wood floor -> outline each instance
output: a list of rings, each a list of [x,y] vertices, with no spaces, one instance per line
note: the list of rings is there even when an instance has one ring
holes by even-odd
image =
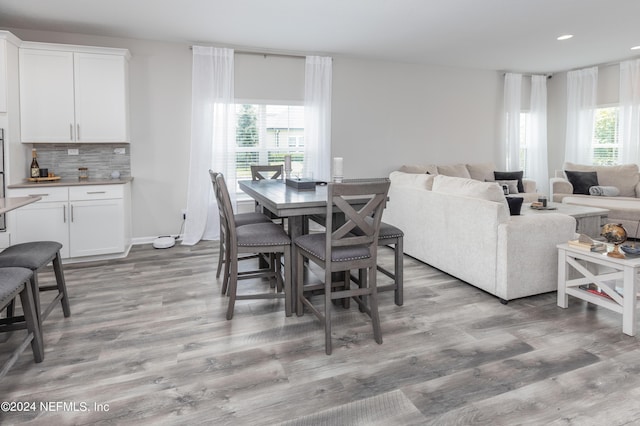
[[[504,307],[495,297],[405,256],[405,305],[394,306],[392,292],[380,294],[384,344],[375,344],[369,319],[352,304],[351,310],[336,309],[333,355],[325,356],[323,331],[312,315],[284,317],[282,300],[238,301],[233,321],[225,321],[226,299],[220,295],[220,282],[215,279],[217,244],[208,241],[195,246],[156,250],[148,246],[136,246],[124,260],[64,266],[73,316],[64,319],[60,308],[53,311],[44,326],[45,360],[35,365],[30,350],[25,350],[14,367],[0,383],[0,400],[31,404],[26,411],[0,413],[1,425],[22,424],[150,424],[274,425],[279,423],[313,425],[404,425],[619,425],[640,424],[640,349],[638,338],[621,334],[621,315],[572,299],[567,310],[556,307],[555,293],[513,301]],[[5,356],[19,337],[16,331],[9,341],[0,345],[0,356]],[[392,266],[391,250],[381,249],[382,262]],[[52,273],[42,273],[41,282],[49,281]]]

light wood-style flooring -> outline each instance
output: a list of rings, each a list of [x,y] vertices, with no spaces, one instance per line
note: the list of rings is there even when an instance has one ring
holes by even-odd
[[[156,250],[148,246],[135,246],[126,260],[64,265],[73,316],[65,319],[57,308],[44,323],[45,360],[35,365],[29,348],[0,384],[0,400],[35,404],[34,410],[0,413],[1,425],[23,424],[248,425],[298,424],[325,425],[623,425],[640,424],[640,340],[622,334],[620,315],[571,298],[566,310],[557,307],[555,293],[515,300],[504,306],[494,297],[411,258],[405,257],[405,305],[394,306],[392,291],[380,294],[384,344],[378,345],[373,340],[370,320],[352,302],[350,310],[336,308],[333,355],[325,356],[323,331],[312,315],[285,318],[281,300],[238,301],[233,321],[225,320],[226,298],[220,295],[220,282],[216,280],[217,242],[203,242],[195,246]],[[392,266],[391,249],[380,248],[382,263]],[[0,344],[0,356],[6,356],[19,331],[8,342]],[[40,280],[45,283],[53,274],[43,273]]]

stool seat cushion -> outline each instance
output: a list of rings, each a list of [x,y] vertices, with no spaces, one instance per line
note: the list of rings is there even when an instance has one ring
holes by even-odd
[[[296,245],[301,249],[315,256],[324,262],[326,260],[325,241],[325,233],[317,233],[315,234],[307,234],[297,238],[295,241]],[[371,257],[369,250],[365,245],[360,246],[333,247],[332,251],[332,262],[344,262],[354,260],[366,259]]]
[[[379,233],[379,239],[393,238],[397,238],[405,236],[402,230],[394,226],[384,222],[381,222]]]
[[[234,218],[236,227],[251,224],[273,222],[268,217],[261,213],[251,212],[246,213],[242,213],[234,214]]]
[[[269,221],[269,223],[261,223],[245,225],[237,227],[237,245],[242,247],[261,246],[277,246],[290,245],[291,241],[281,226]]]
[[[0,253],[0,268],[9,267],[24,267],[32,270],[36,270],[44,266],[53,259],[62,247],[61,243],[50,241],[39,241],[37,242],[30,242],[13,245],[9,247]]]
[[[30,280],[33,273],[31,270],[20,267],[10,267],[6,268],[0,268],[0,309],[3,308],[11,302],[19,293],[22,287],[22,284]]]

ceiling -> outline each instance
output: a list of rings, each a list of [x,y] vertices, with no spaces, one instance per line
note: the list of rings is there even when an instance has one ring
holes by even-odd
[[[18,28],[233,47],[238,49],[268,52],[346,56],[438,65],[531,73],[548,73],[613,62],[640,56],[640,50],[632,51],[631,46],[640,45],[640,1],[635,0],[239,0],[0,0],[0,28]],[[555,37],[567,33],[575,35],[572,39],[560,42]]]

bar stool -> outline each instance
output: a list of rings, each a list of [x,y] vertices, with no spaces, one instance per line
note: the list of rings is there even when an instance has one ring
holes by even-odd
[[[23,317],[19,317],[5,318],[0,321],[0,332],[7,332],[19,329],[27,328],[27,334],[21,343],[11,354],[8,360],[4,363],[0,372],[0,379],[5,376],[8,371],[15,363],[22,352],[30,343],[32,348],[34,359],[36,363],[42,362],[44,358],[43,341],[31,286],[29,283],[34,275],[32,271],[26,268],[9,267],[7,268],[0,268],[0,310],[1,310],[13,303],[16,297],[20,296],[23,313]],[[17,322],[24,322],[21,324],[14,324]]]
[[[71,314],[60,254],[61,244],[57,242],[49,241],[39,241],[17,244],[9,247],[0,253],[0,268],[13,267],[20,267],[30,269],[33,273],[31,279],[31,284],[35,306],[39,321],[39,326],[46,319],[55,306],[58,301],[61,303],[64,317],[69,317]],[[51,262],[52,262],[56,280],[56,285],[39,287],[37,272]],[[39,292],[48,291],[57,290],[58,292],[53,301],[43,310],[41,310]],[[8,317],[13,309],[11,305],[8,309]]]
[[[392,290],[394,290],[394,301],[397,306],[403,306],[403,238],[404,234],[402,230],[385,222],[381,222],[378,240],[378,246],[386,246],[393,245],[394,255],[394,271],[392,272],[384,268],[378,264],[376,269],[393,280],[394,283],[378,286],[378,292]],[[361,270],[358,276],[351,274],[351,280],[360,285],[363,273]],[[360,234],[359,230],[355,229],[354,234]]]

